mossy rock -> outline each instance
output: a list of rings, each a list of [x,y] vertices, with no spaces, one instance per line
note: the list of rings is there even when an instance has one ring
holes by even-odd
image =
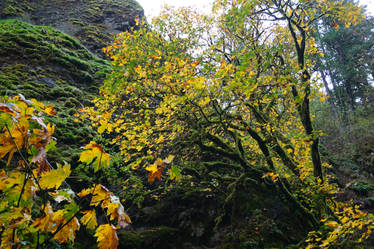
[[[155,227],[143,230],[138,232],[134,232],[124,231],[119,233],[119,238],[120,244],[119,248],[124,248],[141,249],[145,248],[150,249],[161,249],[176,248],[177,244],[176,235],[178,230],[174,228],[163,226]]]
[[[110,62],[96,57],[74,38],[51,27],[33,25],[17,20],[11,19],[7,20],[0,20],[0,95],[15,95],[21,93],[28,99],[35,98],[40,101],[44,101],[49,105],[54,105],[58,115],[47,117],[47,121],[56,124],[55,134],[58,150],[49,154],[50,158],[59,162],[63,160],[71,162],[72,157],[76,157],[80,147],[88,143],[95,136],[95,132],[87,124],[80,121],[76,122],[72,116],[79,107],[89,104],[89,100],[97,96],[98,90],[110,68]]]
[[[365,183],[367,182],[357,181],[359,182],[355,182],[349,186],[349,190],[350,189],[354,191],[360,195],[367,196],[370,191],[374,190],[374,186],[371,184]]]
[[[134,0],[53,0],[5,0],[0,2],[0,19],[11,18],[16,18],[33,24],[51,26],[77,38],[91,51],[98,55],[103,56],[101,49],[109,44],[112,40],[115,34],[128,30],[136,24],[134,20],[138,17],[141,18],[145,15],[142,7]]]

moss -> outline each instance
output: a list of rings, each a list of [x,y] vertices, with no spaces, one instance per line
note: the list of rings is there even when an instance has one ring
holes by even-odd
[[[135,249],[148,248],[150,249],[155,248],[171,248],[172,245],[177,246],[176,236],[175,236],[178,230],[174,228],[164,226],[155,227],[138,232],[123,232],[119,234],[120,246],[119,248],[131,248]]]
[[[99,1],[95,0],[65,1],[57,0],[44,1],[36,0],[6,0],[0,3],[0,17],[4,18],[15,17],[35,24],[53,26],[77,38],[88,48],[97,55],[104,57],[101,48],[108,45],[116,33],[124,31],[135,25],[134,19],[138,16],[143,17],[143,10],[139,4],[133,0],[103,0]],[[74,41],[68,40],[64,40],[65,46],[70,46]]]
[[[361,195],[367,196],[370,191],[374,190],[374,186],[365,182],[358,181],[349,186],[350,189],[356,192]]]
[[[71,115],[75,113],[77,109],[84,105],[97,94],[100,85],[110,69],[109,62],[98,58],[91,54],[80,42],[68,35],[49,27],[32,25],[16,20],[0,20],[0,66],[0,95],[14,95],[21,93],[27,98],[35,98],[41,101],[46,101],[55,106],[58,115],[46,117],[47,121],[56,124],[55,135],[57,139],[57,152],[50,153],[51,161],[56,160],[60,162],[64,160],[68,161],[80,154],[78,149],[95,137],[95,132],[89,128],[88,123],[75,122]]]

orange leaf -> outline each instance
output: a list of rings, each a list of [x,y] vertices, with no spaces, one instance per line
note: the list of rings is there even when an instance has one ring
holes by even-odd
[[[45,113],[50,115],[54,115],[58,112],[54,111],[54,107],[52,106],[46,106],[44,110]]]
[[[60,243],[65,243],[69,241],[74,241],[75,237],[75,233],[80,227],[80,225],[78,219],[75,217],[67,223],[62,229],[55,234],[53,238],[59,242]],[[64,218],[63,221],[64,222],[65,222]]]

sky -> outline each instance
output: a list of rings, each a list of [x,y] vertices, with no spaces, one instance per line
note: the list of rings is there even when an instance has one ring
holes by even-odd
[[[153,18],[151,17],[157,16],[160,11],[162,6],[166,4],[172,6],[180,7],[183,6],[192,6],[207,12],[209,11],[213,2],[213,0],[137,0],[145,10],[145,15],[149,21]],[[368,10],[371,15],[374,15],[374,0],[360,0],[361,5],[366,5],[368,6]]]

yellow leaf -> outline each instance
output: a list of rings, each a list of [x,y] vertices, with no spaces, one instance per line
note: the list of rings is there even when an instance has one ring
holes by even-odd
[[[94,190],[92,194],[93,194],[90,205],[94,206],[98,206],[101,202],[106,200],[108,201],[112,193],[107,189],[103,186],[101,185],[97,185]]]
[[[67,223],[62,229],[55,234],[53,238],[59,242],[60,243],[65,243],[69,241],[74,241],[75,237],[75,233],[80,227],[80,225],[78,219],[75,217]]]
[[[113,225],[109,224],[103,224],[105,225],[101,225],[98,227],[94,236],[97,237],[98,245],[99,249],[115,249],[119,246],[118,237],[116,233],[116,229]]]
[[[174,155],[169,155],[165,160],[164,158],[164,162],[167,164],[170,164],[173,160],[175,157]]]
[[[330,221],[325,224],[330,227],[335,229],[335,228],[339,227],[339,224],[335,221]]]
[[[45,113],[50,115],[54,115],[58,112],[54,111],[54,107],[52,106],[46,106],[44,110]]]
[[[107,216],[110,216],[110,220],[113,220],[118,217],[118,213],[117,212],[119,205],[119,203],[114,203],[110,202],[109,204],[108,202],[107,209]]]
[[[82,211],[82,212],[84,215],[81,219],[82,224],[86,226],[86,227],[90,229],[94,229],[97,225],[96,214],[95,210],[89,210],[87,211]]]
[[[91,141],[91,142],[83,148],[86,150],[81,153],[79,161],[89,164],[93,162],[94,170],[96,173],[102,166],[106,167],[109,166],[110,162],[110,156],[109,154],[104,152],[101,146],[97,145],[95,142]]]
[[[49,202],[48,202],[43,209],[44,211],[44,212],[43,216],[36,219],[35,220],[32,225],[34,227],[39,231],[50,231],[51,227],[52,229],[53,222],[53,218],[54,214],[51,206]]]
[[[62,168],[59,164],[58,167],[59,168],[43,173],[42,172],[42,176],[39,182],[40,187],[44,189],[51,188],[59,188],[63,181],[70,175],[71,171],[70,166],[69,164],[65,164]]]
[[[344,217],[341,221],[343,223],[345,223],[350,220],[349,219],[348,217]]]
[[[146,170],[152,173],[156,173],[158,170],[158,168],[156,164],[153,164],[145,168]]]
[[[82,198],[83,197],[88,195],[92,193],[93,189],[91,188],[87,188],[89,189],[84,189],[76,195],[78,195],[78,196]]]
[[[110,202],[104,207],[107,208],[107,216],[110,216],[110,220],[118,219],[117,220],[119,221],[117,223],[120,227],[125,228],[130,222],[131,224],[131,220],[127,214],[125,213],[123,205],[120,202],[119,198],[113,195],[112,195],[110,199]]]

